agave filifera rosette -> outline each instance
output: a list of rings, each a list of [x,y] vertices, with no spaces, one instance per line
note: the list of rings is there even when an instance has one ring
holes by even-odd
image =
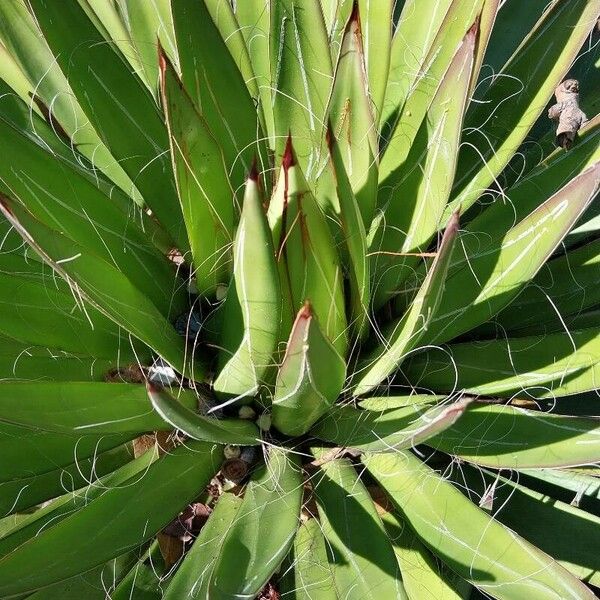
[[[593,598],[600,581],[600,478],[600,429],[596,414],[600,353],[598,210],[592,204],[600,183],[597,1],[403,0],[3,0],[0,4],[0,302],[0,507],[0,598],[295,598],[316,599]],[[582,109],[590,117],[569,149],[554,148],[554,126],[545,113],[555,89],[566,76],[579,79]]]

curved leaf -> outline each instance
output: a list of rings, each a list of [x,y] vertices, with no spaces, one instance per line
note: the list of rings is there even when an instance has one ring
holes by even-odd
[[[262,193],[257,174],[254,170],[247,180],[241,219],[237,229],[233,250],[234,258],[234,275],[227,294],[225,310],[226,316],[221,333],[218,375],[214,383],[214,389],[219,393],[239,397],[255,395],[265,381],[272,364],[280,333],[281,292],[271,234],[262,201]]]
[[[405,450],[397,454],[364,455],[363,461],[369,471],[378,481],[402,515],[425,544],[458,574],[492,596],[501,600],[513,600],[518,597],[526,597],[532,600],[592,599],[595,594],[546,554],[512,532],[475,506],[451,484]]]
[[[213,295],[217,285],[227,280],[227,263],[230,258],[228,250],[233,237],[234,203],[234,194],[230,184],[221,149],[193,104],[171,64],[161,49],[159,54],[160,70],[160,91],[168,128],[171,152],[178,193],[192,256],[196,286],[201,294]]]
[[[209,589],[209,597],[218,600],[229,600],[233,598],[252,598],[258,593],[277,569],[290,548],[296,531],[302,498],[302,479],[299,463],[290,453],[272,446],[269,451],[268,463],[254,475],[244,495],[244,499],[232,525],[227,531],[221,551],[217,557]]]
[[[440,83],[411,147],[404,174],[390,191],[389,200],[381,208],[381,213],[378,217],[379,224],[374,223],[375,231],[370,232],[370,250],[372,257],[374,307],[379,308],[395,294],[404,280],[419,263],[418,254],[426,251],[439,225],[450,194],[460,142],[463,116],[466,108],[479,32],[477,22],[465,35]]]
[[[147,431],[170,430],[170,425],[153,412],[144,386],[124,383],[94,383],[69,381],[57,383],[34,382],[0,383],[0,421],[36,428],[43,431],[53,431],[74,434],[78,433],[93,434],[112,434],[117,433],[140,434]],[[181,393],[180,400],[186,407],[195,407],[197,403],[194,393]]]
[[[216,457],[220,449],[209,444],[194,442],[171,451],[150,467],[144,477],[130,480],[128,485],[111,489],[75,513],[43,531],[40,535],[29,540],[0,560],[0,594],[7,596],[34,590],[88,570],[144,542],[167,524],[174,515],[199,494],[218,468]]]
[[[468,496],[477,504],[480,498],[492,496],[491,509],[498,520],[553,557],[563,566],[577,577],[590,584],[597,586],[600,581],[600,559],[595,551],[597,540],[600,533],[600,517],[529,489],[510,478],[502,477],[466,466],[460,476],[463,482],[468,485]]]
[[[206,417],[189,408],[198,402],[193,395],[187,396],[181,393],[178,400],[172,397],[166,389],[160,388],[149,382],[148,387],[148,394],[153,408],[162,420],[179,430],[192,439],[224,444],[249,445],[257,445],[261,443],[260,432],[254,423],[239,419],[218,419]],[[192,402],[180,402],[187,398]]]
[[[458,213],[449,222],[428,275],[408,310],[403,317],[387,327],[383,334],[384,342],[360,362],[353,383],[353,391],[355,395],[363,395],[382,383],[398,367],[409,352],[416,347],[422,337],[427,331],[431,322],[435,321],[435,315],[443,295],[446,276],[459,226]]]
[[[344,459],[325,462],[314,477],[313,489],[318,505],[322,531],[327,541],[328,554],[338,598],[374,600],[381,598],[406,599],[396,558],[371,498],[349,461]]]
[[[397,449],[408,448],[423,442],[452,425],[464,412],[469,404],[469,400],[462,400],[452,404],[435,406],[425,405],[418,405],[380,410],[358,410],[348,406],[335,408],[310,431],[315,437],[340,446],[375,452],[392,452]]]
[[[167,230],[180,249],[185,250],[188,246],[185,236],[171,168],[165,151],[168,146],[167,132],[150,92],[136,75],[132,72],[114,46],[109,45],[87,16],[77,0],[66,0],[58,5],[50,0],[31,0],[29,4],[43,33],[86,116],[139,190],[143,198]]]
[[[294,546],[288,558],[289,565],[278,584],[278,589],[284,597],[293,600],[311,600],[316,597],[320,600],[338,600],[339,596],[336,591],[331,568],[328,558],[326,543],[318,519],[310,518],[300,524],[294,540]]]
[[[427,445],[477,464],[494,468],[508,468],[512,469],[577,466],[597,463],[600,459],[600,420],[592,417],[572,417],[527,410],[506,405],[477,404],[473,402],[458,421],[439,434],[427,440]]]
[[[370,33],[382,43],[382,32],[376,37],[374,29],[377,25],[368,20],[361,20],[358,9],[358,3],[354,3],[354,8],[344,32],[338,61],[336,67],[327,111],[329,126],[336,138],[340,153],[365,226],[369,226],[373,216],[377,194],[378,154],[377,128],[373,105],[369,92],[375,93],[367,79],[367,58],[365,54],[366,34]],[[372,58],[373,65],[385,63],[385,51],[377,57],[377,62]],[[390,5],[389,0],[381,0],[377,6]],[[364,34],[361,28],[363,23],[367,30]],[[370,50],[375,50],[375,43]]]
[[[513,156],[551,97],[555,88],[562,80],[597,19],[598,7],[596,3],[585,0],[573,0],[569,2],[554,2],[496,78],[492,79],[487,90],[481,94],[466,119],[467,133],[458,162],[454,199],[447,207],[446,218],[460,205],[465,210],[491,185]],[[494,112],[490,113],[490,106],[494,107]]]
[[[304,434],[334,403],[338,397],[344,384],[346,372],[346,364],[324,334],[308,302],[298,313],[288,342],[284,359],[278,371],[273,401],[272,414],[273,425],[283,433],[290,436],[298,436]]]
[[[171,5],[183,84],[223,150],[224,160],[234,188],[244,180],[245,173],[249,171],[254,157],[259,156],[261,165],[266,169],[268,164],[263,136],[261,132],[256,110],[243,78],[218,29],[204,0],[172,0]]]
[[[437,313],[431,320],[429,331],[422,341],[439,343],[453,338],[488,320],[508,304],[521,291],[523,287],[538,271],[592,201],[600,185],[600,162],[596,162],[593,166],[584,171],[504,234],[502,239],[494,241],[490,247],[469,257],[469,262],[448,278]]]
[[[187,361],[183,340],[161,314],[153,303],[143,294],[123,275],[110,264],[88,252],[76,243],[46,227],[18,205],[0,197],[0,210],[27,243],[59,274],[69,283],[79,301],[83,305],[83,298],[90,302],[95,308],[153,348],[182,374],[186,371]],[[197,377],[201,377],[201,371],[198,367]],[[106,290],[107,282],[110,282],[110,290]]]
[[[464,343],[450,346],[443,352],[431,350],[414,358],[406,370],[409,379],[419,386],[447,392],[459,389],[476,395],[512,397],[516,394],[525,394],[531,397],[551,398],[569,395],[597,389],[600,376],[600,340],[597,327],[584,330],[543,335]]]

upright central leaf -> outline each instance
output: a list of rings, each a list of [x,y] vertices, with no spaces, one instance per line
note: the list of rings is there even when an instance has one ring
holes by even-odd
[[[247,180],[241,218],[234,243],[234,276],[227,295],[221,343],[222,347],[219,357],[219,373],[214,383],[215,390],[220,393],[235,396],[249,396],[257,393],[273,360],[273,355],[279,339],[281,307],[281,293],[271,235],[262,202],[262,196],[257,173],[254,169]]]
[[[279,369],[273,403],[273,424],[279,430],[288,435],[301,435],[307,431],[317,419],[331,407],[341,392],[345,377],[345,363],[332,345],[323,334],[308,302],[299,312],[293,327],[283,362]]]
[[[284,322],[288,333],[292,318],[305,302],[309,301],[325,333],[341,356],[345,356],[347,347],[346,319],[342,281],[343,276],[337,249],[324,214],[317,203],[300,168],[289,137],[283,160],[281,173],[269,210],[269,219],[273,233],[284,293],[291,303],[284,315]]]

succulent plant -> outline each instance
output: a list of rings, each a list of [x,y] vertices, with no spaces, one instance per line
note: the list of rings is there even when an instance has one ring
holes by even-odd
[[[600,184],[597,0],[438,0],[1,0],[0,22],[0,597],[43,599],[392,599],[585,599],[600,588],[600,432],[597,391],[600,374],[600,228],[595,200]]]

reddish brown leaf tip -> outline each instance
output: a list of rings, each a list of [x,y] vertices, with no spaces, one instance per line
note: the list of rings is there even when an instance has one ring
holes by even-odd
[[[452,213],[451,217],[449,219],[446,228],[445,235],[453,235],[459,230],[460,224],[460,216],[461,206],[459,206],[456,211]]]
[[[335,143],[335,138],[332,125],[330,120],[328,120],[326,134],[326,142],[329,150],[331,151],[333,149],[334,141]]]
[[[475,38],[477,38],[479,32],[481,15],[478,15],[470,28],[467,32],[465,36],[466,39]]]
[[[1,204],[3,210],[10,215],[14,216],[14,214],[9,205],[9,198],[2,192],[0,192],[0,206]]]
[[[169,60],[159,40],[157,40],[157,47],[158,57],[159,71],[164,79],[164,74],[167,69],[167,65],[169,64]]]
[[[164,389],[160,385],[148,380],[146,383],[147,390],[149,394],[154,394],[159,393]]]
[[[313,312],[311,304],[309,300],[305,300],[305,302],[301,309],[299,311],[297,317],[297,319],[308,319],[312,318],[313,314]]]
[[[253,160],[252,164],[248,173],[248,179],[254,182],[258,182],[259,180],[259,174],[257,160],[256,154],[253,158]]]
[[[358,0],[354,0],[351,14],[349,20],[350,23],[355,23],[360,24],[360,19],[359,4]]]
[[[290,132],[287,139],[285,149],[282,158],[282,166],[286,171],[296,164],[296,161],[293,146],[292,137]]]

